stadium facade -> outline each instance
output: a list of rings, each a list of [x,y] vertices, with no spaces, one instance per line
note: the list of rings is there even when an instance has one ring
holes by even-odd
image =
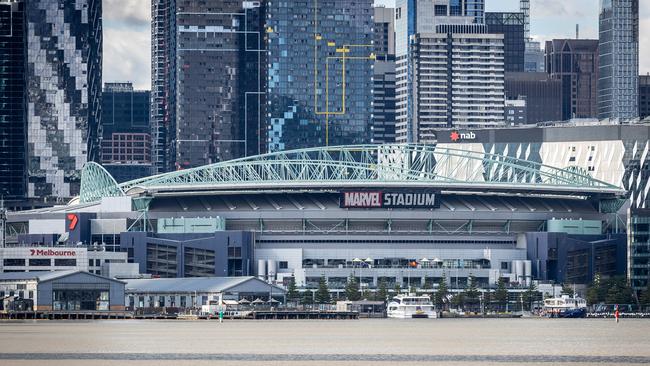
[[[60,234],[62,242],[100,243],[109,250],[127,251],[129,260],[140,263],[141,270],[165,277],[187,277],[214,274],[237,276],[255,275],[280,284],[294,276],[299,286],[312,287],[324,275],[333,289],[342,289],[347,278],[354,275],[371,289],[384,281],[390,286],[422,287],[446,277],[452,287],[463,287],[471,274],[484,286],[492,285],[501,277],[513,284],[524,285],[532,279],[563,281],[573,277],[564,268],[594,273],[613,261],[617,265],[607,267],[610,276],[625,272],[625,255],[618,251],[626,236],[614,233],[615,213],[624,201],[625,189],[593,178],[584,169],[561,169],[531,161],[483,151],[435,146],[399,144],[314,148],[256,156],[117,184],[101,166],[89,162],[83,172],[82,195],[65,206],[9,214],[10,241],[19,246],[17,237],[25,237],[45,219]],[[609,258],[594,255],[596,244],[609,248]],[[556,246],[567,241],[576,249],[571,251]]]

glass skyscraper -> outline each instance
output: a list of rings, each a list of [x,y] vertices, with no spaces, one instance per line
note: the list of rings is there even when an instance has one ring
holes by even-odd
[[[101,108],[100,98],[102,89],[102,0],[30,0],[26,2],[27,46],[27,81],[28,164],[29,174],[28,197],[47,197],[66,198],[79,194],[81,169],[87,161],[99,159],[99,124]]]
[[[639,0],[600,0],[599,36],[599,79],[598,114],[600,119],[628,119],[638,117],[638,86],[639,64]]]
[[[6,198],[23,198],[26,193],[26,152],[26,115],[27,107],[25,95],[26,85],[26,54],[25,5],[23,1],[7,0],[0,0],[0,54],[0,194]]]
[[[375,57],[373,47],[373,0],[363,0],[352,3],[346,0],[337,0],[324,2],[317,0],[295,1],[272,1],[267,6],[268,64],[268,112],[267,119],[268,149],[274,151],[314,146],[369,143],[371,136],[373,74],[372,65]]]

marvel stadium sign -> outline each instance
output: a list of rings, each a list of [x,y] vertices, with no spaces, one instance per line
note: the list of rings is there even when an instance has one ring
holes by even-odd
[[[437,193],[433,192],[403,192],[381,191],[346,191],[341,192],[340,203],[340,208],[436,208],[438,203],[436,197]]]

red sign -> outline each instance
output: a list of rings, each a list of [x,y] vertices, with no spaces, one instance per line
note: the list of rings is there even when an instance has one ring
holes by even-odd
[[[69,231],[74,231],[78,223],[78,216],[75,214],[69,213],[68,215],[67,213],[68,227]]]
[[[450,140],[453,142],[457,142],[467,140],[475,140],[477,135],[473,132],[466,132],[452,131],[450,135]]]
[[[48,256],[68,257],[72,257],[76,256],[76,251],[72,250],[45,249],[30,249],[30,255],[33,256]]]

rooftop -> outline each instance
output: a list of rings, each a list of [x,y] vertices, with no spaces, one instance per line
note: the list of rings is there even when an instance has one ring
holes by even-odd
[[[251,276],[246,277],[203,277],[181,278],[134,279],[125,280],[127,283],[125,289],[127,292],[174,293],[220,293],[241,285],[250,281],[254,281],[265,286],[269,289],[273,288],[273,292],[284,292],[284,290],[276,286],[270,285],[263,281]]]

